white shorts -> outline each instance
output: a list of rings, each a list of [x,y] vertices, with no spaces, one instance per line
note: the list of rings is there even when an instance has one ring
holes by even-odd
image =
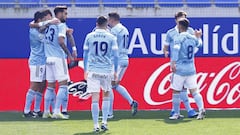
[[[46,66],[44,65],[29,65],[30,73],[30,81],[33,82],[44,82],[42,81],[46,80]]]
[[[65,80],[69,80],[69,74],[67,64],[67,60],[63,58],[52,57],[48,57],[46,61],[46,80],[51,83],[56,81],[60,82]]]
[[[182,87],[186,88],[191,89],[197,88],[197,77],[196,75],[186,76],[181,76],[176,74],[172,74],[171,86],[172,88],[173,89],[177,91],[180,91],[184,88]]]
[[[90,72],[88,73],[87,82],[87,92],[89,93],[96,92],[100,92],[100,87],[103,91],[107,92],[105,91],[110,91],[112,90],[111,79],[111,74],[102,73],[98,73]]]

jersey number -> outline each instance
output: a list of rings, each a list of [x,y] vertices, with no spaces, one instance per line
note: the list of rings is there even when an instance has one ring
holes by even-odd
[[[98,55],[99,55],[99,51],[103,53],[101,53],[103,57],[104,56],[105,56],[107,52],[108,48],[108,44],[105,42],[100,42],[100,43],[97,41],[96,41],[93,43],[95,47],[95,54]]]
[[[54,28],[47,28],[46,33],[46,39],[50,40],[52,43],[54,39],[55,29]],[[48,35],[48,33],[49,33],[49,34]]]
[[[188,59],[192,59],[193,55],[193,46],[188,46],[187,51],[188,49],[187,55]]]
[[[124,39],[123,48],[127,49],[128,47],[128,45],[129,35],[123,35],[123,41]]]

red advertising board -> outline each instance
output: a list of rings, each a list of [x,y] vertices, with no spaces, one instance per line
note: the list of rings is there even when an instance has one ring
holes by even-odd
[[[171,74],[169,68],[169,59],[161,58],[131,58],[129,67],[122,81],[122,85],[126,87],[133,98],[139,102],[139,109],[143,110],[150,109],[171,109],[171,99],[170,78]],[[203,97],[205,107],[209,109],[212,108],[240,108],[240,61],[239,57],[221,57],[215,58],[211,57],[202,57],[195,60],[197,71],[199,89]],[[0,59],[0,80],[1,84],[0,97],[0,111],[11,110],[15,110],[19,111],[23,110],[25,99],[25,95],[29,87],[29,72],[27,59]],[[70,96],[69,110],[90,110],[90,100],[84,101],[79,101],[78,98]],[[116,92],[115,93],[115,98],[114,109],[119,109],[124,110],[130,108],[127,101]],[[78,81],[83,79],[83,71],[79,66],[70,70],[71,79],[74,81]],[[191,104],[195,109],[196,106],[189,93]]]

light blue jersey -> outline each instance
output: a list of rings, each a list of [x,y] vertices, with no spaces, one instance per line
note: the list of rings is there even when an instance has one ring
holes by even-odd
[[[64,51],[61,47],[58,40],[58,37],[64,37],[65,39],[65,45],[67,44],[66,33],[67,27],[65,23],[61,23],[57,25],[51,25],[46,29],[45,34],[46,32],[45,37],[45,53],[46,57],[51,57],[66,58],[66,55]]]
[[[127,63],[128,65],[128,55],[129,33],[126,27],[124,26],[120,23],[119,23],[112,28],[111,29],[111,33],[117,37],[117,42],[119,50],[119,64],[122,65]]]
[[[39,29],[34,28],[30,28],[29,32],[30,44],[30,48],[31,50],[29,60],[29,65],[45,65],[46,61],[44,50],[44,46],[43,42],[44,38],[44,34],[41,33],[37,30]]]
[[[167,31],[166,42],[165,40],[166,43],[164,44],[170,46],[170,51],[171,53],[172,51],[174,43],[174,39],[179,35],[179,31],[176,25],[175,27]],[[194,31],[190,26],[187,31],[189,33],[193,35],[194,33]],[[170,52],[170,54],[171,58],[172,56]]]
[[[117,52],[118,48],[115,36],[105,30],[101,29],[96,29],[96,30],[90,33],[86,36],[83,48],[84,52],[83,58],[84,60],[84,70],[86,71],[100,73],[111,73],[112,71],[112,66],[113,64],[112,59],[115,59],[112,57],[117,57]],[[115,61],[114,64],[116,66],[117,61]]]
[[[176,61],[176,74],[183,76],[187,76],[196,74],[196,71],[194,63],[194,57],[195,53],[194,52],[194,48],[202,46],[201,45],[201,44],[197,38],[187,32],[181,32],[175,39],[173,48],[172,53],[172,61]]]

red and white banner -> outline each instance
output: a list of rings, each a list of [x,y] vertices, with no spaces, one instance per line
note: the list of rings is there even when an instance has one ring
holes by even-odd
[[[131,58],[129,67],[122,81],[122,85],[126,87],[133,98],[139,102],[139,109],[143,110],[154,109],[171,109],[171,101],[172,93],[170,87],[170,79],[171,74],[169,68],[169,59],[159,58]],[[196,64],[199,88],[204,100],[204,104],[206,108],[240,108],[240,61],[239,57],[220,57],[216,58],[202,57],[195,60]],[[25,95],[29,87],[29,71],[27,61],[27,59],[0,59],[0,80],[1,84],[0,97],[0,111],[11,110],[16,110],[20,111],[23,110],[25,99]],[[89,110],[90,106],[91,100],[83,101],[81,102],[75,97],[70,96],[69,106],[69,110]],[[114,109],[118,109],[122,110],[129,109],[130,107],[127,101],[115,91],[115,96]],[[73,81],[78,81],[83,79],[83,70],[77,67],[70,70],[70,74]],[[194,101],[189,94],[192,107],[196,108]]]

